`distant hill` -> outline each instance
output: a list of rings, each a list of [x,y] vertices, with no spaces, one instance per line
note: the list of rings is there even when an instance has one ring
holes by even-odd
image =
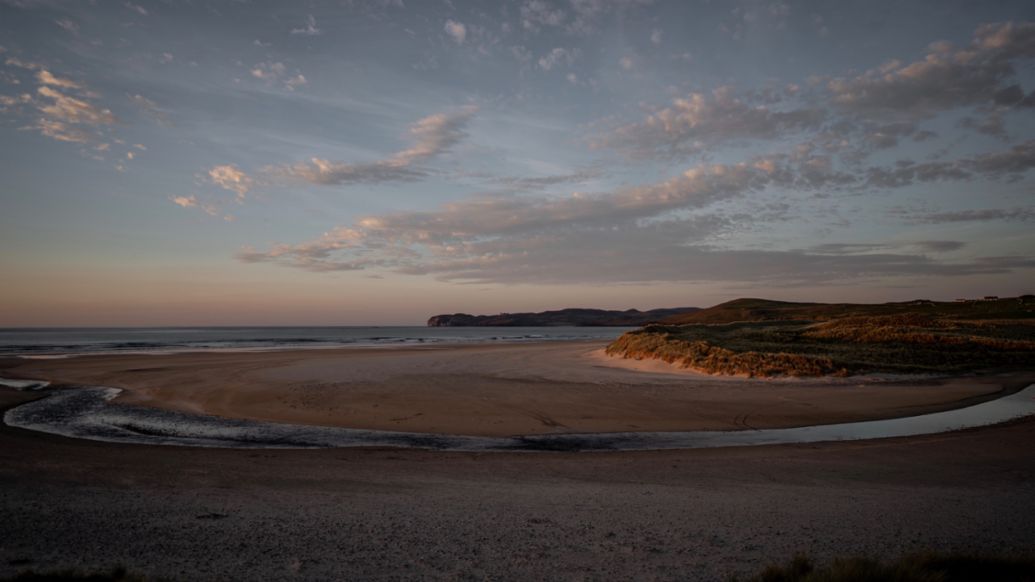
[[[426,322],[429,327],[454,326],[490,326],[513,327],[570,326],[591,326],[604,327],[608,326],[629,327],[639,326],[658,322],[670,317],[688,315],[700,309],[695,307],[666,308],[643,311],[632,309],[621,311],[594,309],[572,308],[534,313],[504,313],[493,315],[474,315],[463,313],[435,315]]]
[[[1005,298],[972,299],[950,302],[937,302],[924,299],[905,302],[875,304],[825,303],[806,303],[786,302],[752,298],[737,299],[708,308],[665,318],[663,324],[720,324],[738,322],[784,321],[821,321],[854,316],[880,316],[912,313],[929,315],[940,318],[965,319],[1035,318],[1035,296],[1026,295],[1021,297]]]

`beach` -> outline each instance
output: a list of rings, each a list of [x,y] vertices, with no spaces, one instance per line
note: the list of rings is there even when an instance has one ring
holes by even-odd
[[[33,569],[126,567],[142,574],[192,580],[377,578],[478,579],[725,579],[804,552],[822,561],[840,555],[894,556],[909,551],[953,550],[1032,555],[1030,517],[1035,511],[1035,458],[1030,453],[1035,421],[1029,418],[1006,424],[936,435],[855,442],[623,453],[456,453],[400,449],[246,450],[117,444],[65,438],[4,426],[0,430],[0,576]],[[124,388],[121,402],[242,418],[462,434],[544,434],[563,431],[742,429],[904,416],[962,406],[1032,382],[1033,374],[1016,373],[957,379],[873,378],[774,380],[711,377],[645,363],[603,361],[599,341],[540,344],[100,356],[39,360],[5,360],[0,375]],[[0,388],[0,405],[5,409],[40,395]]]
[[[198,352],[163,355],[110,355],[38,360],[6,360],[0,375],[48,380],[55,384],[100,385],[126,390],[114,402],[235,418],[314,425],[445,434],[496,436],[599,432],[725,430],[790,427],[901,417],[954,408],[994,397],[1006,384],[1013,387],[1030,384],[1035,375],[1018,374],[983,378],[860,377],[840,379],[751,379],[703,375],[655,362],[638,362],[602,356],[603,342],[546,342],[526,344],[270,351],[266,352]]]

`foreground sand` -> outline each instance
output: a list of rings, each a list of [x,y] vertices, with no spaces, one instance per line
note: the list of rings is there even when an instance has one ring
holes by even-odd
[[[570,454],[465,454],[379,450],[257,451],[110,444],[61,438],[0,426],[0,578],[25,569],[108,568],[118,564],[151,576],[182,580],[425,579],[568,580],[572,579],[725,580],[729,574],[757,572],[761,566],[805,551],[821,561],[844,553],[884,557],[923,549],[1035,554],[1031,517],[1035,512],[1035,421],[943,435],[852,443],[662,452]],[[35,396],[0,389],[0,407]]]
[[[927,380],[852,379],[822,380],[756,380],[710,377],[647,363],[638,364],[600,356],[601,342],[552,343],[384,349],[301,350],[273,352],[98,356],[48,360],[10,360],[0,363],[0,375],[47,379],[59,383],[107,385],[127,389],[120,402],[232,417],[345,427],[496,436],[558,432],[595,432],[746,429],[811,425],[913,415],[965,405],[1035,381],[1035,373],[975,378]]]

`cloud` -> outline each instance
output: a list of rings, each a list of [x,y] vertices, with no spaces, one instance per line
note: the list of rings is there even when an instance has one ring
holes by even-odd
[[[373,162],[361,163],[338,162],[317,158],[291,165],[274,167],[267,169],[272,173],[316,184],[331,185],[401,181],[412,181],[425,177],[428,173],[416,165],[445,153],[467,136],[466,126],[478,109],[473,106],[468,106],[455,111],[431,115],[416,122],[408,129],[414,143],[408,148],[398,152],[386,159]]]
[[[36,127],[42,135],[59,141],[86,144],[92,142],[94,136],[90,133],[80,128],[61,121],[45,118],[39,119]]]
[[[813,246],[806,250],[810,253],[825,255],[851,255],[881,253],[885,253],[904,249],[922,252],[941,253],[956,251],[965,247],[966,243],[961,241],[943,240],[923,240],[921,241],[911,241],[887,243],[827,243]]]
[[[99,107],[85,100],[70,96],[60,92],[48,86],[42,86],[37,89],[37,94],[50,101],[41,103],[38,108],[44,114],[45,118],[71,124],[90,125],[110,125],[116,123],[116,118],[110,110]]]
[[[251,249],[246,255],[249,262],[270,261],[313,270],[335,270],[340,265],[352,270],[366,263],[410,269],[432,268],[414,259],[426,255],[437,256],[439,260],[470,260],[469,254],[500,253],[508,244],[520,248],[526,240],[569,231],[592,231],[619,228],[637,230],[639,221],[675,210],[698,209],[765,188],[777,177],[777,170],[762,164],[743,164],[694,167],[675,178],[656,184],[625,189],[609,194],[575,194],[565,197],[521,197],[506,195],[482,196],[448,204],[434,212],[404,212],[366,218],[352,226],[339,228],[313,241],[296,245],[277,245],[265,253]]]
[[[949,240],[922,240],[899,242],[830,243],[804,250],[758,250],[717,247],[724,233],[742,232],[745,227],[787,218],[790,208],[779,199],[768,198],[773,192],[790,191],[805,195],[872,186],[869,172],[846,173],[833,167],[827,157],[778,154],[730,164],[700,164],[662,182],[598,193],[575,192],[568,196],[484,195],[442,205],[433,211],[384,213],[338,227],[315,239],[298,244],[275,244],[267,250],[247,248],[237,258],[247,262],[267,262],[318,272],[375,268],[410,274],[428,274],[444,280],[505,283],[588,283],[666,281],[780,281],[823,282],[873,277],[946,276],[1004,273],[1035,267],[1035,257],[998,257],[970,260],[936,260],[930,256],[963,249],[965,242]],[[902,166],[911,176],[888,184],[895,187],[950,174],[953,167],[967,168],[970,175],[1007,179],[1022,167],[1011,160],[1026,155],[1027,148],[965,157],[933,170]],[[525,191],[576,177],[546,177],[542,184],[514,179],[511,184]],[[723,210],[730,204],[751,199],[754,210],[750,213]],[[767,198],[774,211],[763,213]]]
[[[663,34],[661,30],[656,29],[651,32],[650,39],[651,43],[656,46],[660,46],[663,41]]]
[[[143,16],[147,16],[149,14],[148,10],[141,6],[130,2],[127,2],[123,5],[127,8]]]
[[[295,28],[290,31],[290,34],[294,35],[317,36],[322,34],[322,32],[317,26],[316,19],[311,13],[307,18],[305,26],[300,28]]]
[[[198,199],[196,195],[178,196],[168,198],[172,203],[184,209],[196,209],[212,217],[218,217],[227,222],[231,222],[235,220],[234,216],[223,213],[218,205],[204,202]]]
[[[246,174],[234,165],[217,165],[208,170],[207,174],[210,181],[214,184],[224,189],[234,192],[238,203],[243,202],[247,194],[253,186],[253,180]]]
[[[577,59],[580,53],[579,49],[568,49],[559,47],[553,49],[538,59],[538,64],[541,69],[548,71],[562,64],[569,66]]]
[[[722,249],[683,244],[672,240],[671,233],[660,234],[655,244],[640,231],[630,238],[623,232],[593,232],[588,237],[581,233],[560,234],[529,239],[498,254],[486,253],[478,256],[436,262],[416,269],[401,269],[411,274],[430,274],[447,281],[507,284],[584,284],[686,282],[746,283],[760,286],[785,285],[809,285],[856,281],[874,278],[939,276],[944,277],[1001,274],[1035,268],[1035,259],[1028,257],[983,257],[972,261],[940,262],[923,255],[900,253],[828,255],[798,251]],[[613,248],[624,248],[622,253],[613,252]]]
[[[22,105],[31,104],[33,101],[33,96],[27,93],[23,93],[16,96],[4,95],[0,95],[0,112],[5,112],[10,109],[15,110],[20,110]]]
[[[582,36],[588,36],[597,32],[599,21],[609,15],[616,13],[622,13],[628,10],[653,4],[653,0],[569,0],[573,15],[564,29],[569,33]]]
[[[650,109],[643,120],[604,127],[589,139],[592,146],[620,149],[635,157],[683,157],[696,155],[720,145],[745,144],[754,141],[801,138],[808,144],[838,155],[848,163],[857,163],[873,152],[897,147],[905,139],[921,141],[935,135],[918,124],[952,112],[966,112],[957,126],[1003,139],[1008,139],[1006,114],[1035,107],[1035,91],[1024,92],[1019,80],[1019,70],[1035,59],[1035,22],[988,24],[977,28],[969,45],[958,49],[945,42],[932,43],[922,59],[907,62],[895,60],[856,75],[811,80],[809,87],[789,86],[783,90],[737,91],[730,87],[721,87],[711,92],[694,92],[672,100],[669,105]],[[619,63],[624,69],[632,69],[636,63],[625,57]]]
[[[371,230],[344,228],[330,232],[316,240],[299,245],[276,245],[265,253],[246,247],[236,257],[243,262],[272,262],[315,272],[326,272],[386,268],[412,275],[430,275],[445,281],[509,284],[593,284],[663,282],[742,282],[762,284],[812,284],[877,277],[958,276],[1008,273],[1020,269],[1035,269],[1035,257],[996,257],[954,262],[940,262],[923,255],[891,252],[856,254],[798,251],[722,249],[702,244],[698,241],[729,227],[720,216],[704,216],[688,219],[604,228],[542,230],[520,237],[475,238],[461,241],[433,241],[414,247],[369,240],[384,225],[370,220]]]
[[[42,69],[37,72],[37,80],[42,85],[48,85],[68,89],[81,89],[80,85],[70,80],[56,77],[47,70],[46,69]]]
[[[14,56],[5,58],[5,65],[12,66],[28,70],[38,70],[43,68],[43,65],[35,62],[26,61]]]
[[[511,176],[492,178],[492,182],[506,186],[516,191],[529,191],[542,190],[551,186],[566,184],[572,184],[585,182],[601,176],[603,172],[598,169],[588,169],[566,174],[559,174],[544,176]]]
[[[57,25],[68,32],[73,34],[77,34],[79,30],[79,25],[75,22],[69,19],[60,19],[55,21]]]
[[[445,32],[458,44],[462,44],[465,42],[467,34],[467,28],[463,23],[452,20],[447,20],[444,26]]]
[[[888,167],[870,167],[865,172],[865,181],[868,186],[882,188],[898,188],[916,183],[971,180],[976,177],[988,179],[1014,181],[1019,179],[1027,172],[1035,167],[1035,139],[1015,145],[1004,151],[983,153],[948,161],[916,162],[906,159],[900,160]]]
[[[163,111],[159,105],[150,99],[140,94],[132,94],[127,96],[131,103],[142,110],[159,123],[164,126],[172,126],[171,122],[167,114]]]
[[[850,113],[904,118],[926,118],[946,110],[975,105],[1000,104],[1006,96],[1016,93],[1014,60],[1035,58],[1035,22],[1016,23],[985,24],[977,29],[969,46],[957,49],[944,42],[933,43],[922,59],[910,62],[894,60],[857,76],[831,79],[827,84],[834,105]]]
[[[895,214],[909,222],[921,224],[938,224],[968,222],[982,222],[991,221],[1004,222],[1009,221],[1026,222],[1035,221],[1035,207],[1018,207],[1013,208],[973,209],[955,211],[933,212],[900,211]]]
[[[456,111],[431,115],[420,120],[411,127],[409,131],[415,142],[413,146],[396,154],[395,159],[408,164],[423,160],[443,153],[466,137],[466,125],[476,112],[478,107],[468,106]]]
[[[709,93],[695,93],[673,100],[670,106],[658,109],[650,113],[643,122],[623,125],[591,140],[592,147],[613,147],[627,151],[637,157],[654,156],[680,156],[697,154],[707,148],[733,140],[756,140],[773,139],[795,133],[818,128],[825,118],[825,111],[816,108],[778,109],[740,97],[731,87],[722,87]]]
[[[198,204],[197,198],[193,195],[192,196],[186,197],[182,196],[172,197],[171,200],[173,203],[183,208],[189,208],[196,207]]]
[[[48,69],[36,64],[18,61],[13,66],[36,71],[34,78],[38,84],[35,95],[25,93],[17,99],[18,103],[36,108],[37,117],[31,126],[47,137],[64,142],[94,145],[95,152],[104,152],[109,146],[102,142],[104,130],[119,122],[111,110],[97,104],[98,95],[80,83],[52,74]]]
[[[522,27],[529,30],[539,30],[540,26],[558,27],[565,23],[566,13],[562,10],[542,0],[530,0],[521,5],[520,11]]]
[[[257,63],[250,71],[252,77],[265,81],[270,84],[280,84],[289,91],[293,91],[296,87],[307,84],[307,78],[297,71],[293,75],[288,73],[287,66],[280,62],[271,61]]]
[[[288,166],[270,168],[275,173],[302,180],[313,184],[330,185],[408,181],[415,181],[427,176],[424,171],[399,164],[389,160],[370,163],[356,163],[336,162],[314,157],[308,162],[301,162]]]

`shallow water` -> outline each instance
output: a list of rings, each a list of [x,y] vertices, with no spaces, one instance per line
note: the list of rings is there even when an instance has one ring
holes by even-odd
[[[98,328],[0,329],[0,356],[15,356],[33,358],[67,357],[90,354],[120,354],[137,353],[162,354],[189,351],[243,351],[320,348],[472,343],[514,343],[538,341],[612,340],[631,328],[609,327],[558,327],[214,327],[192,328]]]
[[[69,437],[111,442],[233,448],[303,448],[390,447],[473,452],[504,451],[624,451],[709,448],[858,440],[932,434],[996,424],[1035,414],[1035,388],[1034,384],[1018,392],[990,401],[959,409],[905,418],[793,428],[734,431],[644,432],[540,435],[508,437],[483,437],[338,428],[231,419],[109,403],[122,391],[116,388],[90,387],[54,390],[45,397],[7,410],[3,421],[10,426]],[[10,385],[13,381],[0,379],[0,385]]]

